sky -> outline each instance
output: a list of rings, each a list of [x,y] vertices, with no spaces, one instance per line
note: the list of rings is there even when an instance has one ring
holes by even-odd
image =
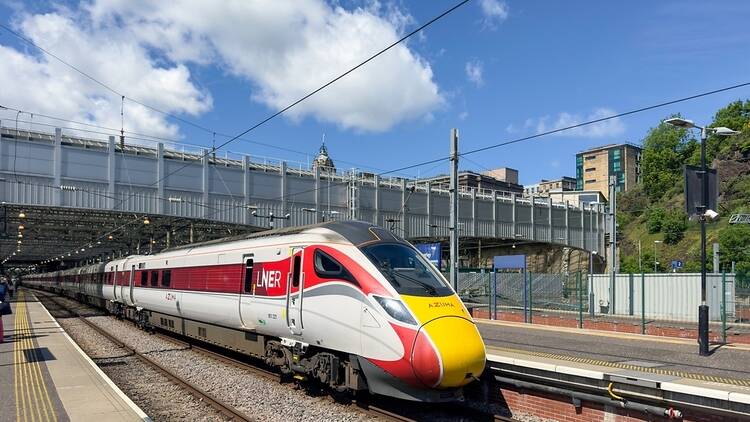
[[[747,19],[750,14],[750,1],[634,1],[630,2],[473,0],[416,35],[218,152],[289,161],[291,166],[308,164],[324,140],[338,168],[383,172],[448,156],[450,128],[458,128],[462,152],[743,82],[750,82]],[[143,135],[204,147],[218,145],[258,123],[454,5],[455,1],[296,0],[292,1],[191,1],[105,0],[38,2],[0,0],[0,22],[101,82],[97,84],[0,28],[0,105],[25,111],[0,110],[2,125],[51,130],[42,124],[64,125],[66,133],[102,139],[106,135],[74,130],[87,127],[40,117],[46,115],[116,129],[123,127],[130,142],[148,143]],[[518,169],[522,183],[575,175],[575,153],[593,146],[623,142],[640,143],[650,128],[674,112],[701,123],[709,122],[717,109],[734,100],[750,98],[750,88],[743,88],[463,157],[460,168],[481,171],[504,166]],[[447,160],[398,172],[421,177],[448,172]]]

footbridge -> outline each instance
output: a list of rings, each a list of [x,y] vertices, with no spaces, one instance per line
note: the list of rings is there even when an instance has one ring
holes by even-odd
[[[208,150],[187,151],[159,143],[147,145],[120,142],[113,137],[96,139],[73,136],[58,128],[54,132],[28,131],[2,127],[0,131],[0,199],[3,203],[5,237],[0,240],[0,258],[34,261],[87,242],[85,256],[101,256],[119,251],[124,254],[137,248],[160,248],[181,242],[276,227],[310,224],[330,219],[358,219],[379,224],[410,240],[443,239],[449,236],[449,192],[419,180],[395,177],[384,177],[360,171],[331,173],[283,161],[236,154],[211,155]],[[605,214],[601,205],[573,207],[566,203],[554,203],[548,198],[523,198],[501,192],[461,188],[459,207],[459,231],[462,238],[557,244],[587,251],[604,250]],[[24,225],[22,214],[36,214],[35,224],[18,231],[24,238],[17,238],[16,225]]]

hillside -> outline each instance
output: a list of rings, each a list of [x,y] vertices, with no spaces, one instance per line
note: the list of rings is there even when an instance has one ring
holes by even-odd
[[[621,242],[621,271],[626,272],[640,272],[638,246],[640,240],[643,271],[654,272],[654,248],[658,262],[657,271],[667,271],[672,260],[679,259],[685,263],[684,271],[700,271],[700,222],[687,220],[684,208],[683,179],[683,165],[688,164],[699,165],[700,155],[698,132],[674,128],[663,123],[651,129],[643,140],[642,173],[640,186],[618,195],[618,222]],[[721,243],[721,270],[729,270],[734,260],[739,278],[750,281],[750,225],[729,225],[728,220],[732,213],[750,213],[750,100],[734,102],[718,111],[709,126],[724,126],[743,132],[739,135],[731,137],[710,136],[707,143],[707,157],[710,165],[718,169],[720,183],[719,212],[721,217],[707,225],[709,270],[712,266],[711,258],[712,242]]]

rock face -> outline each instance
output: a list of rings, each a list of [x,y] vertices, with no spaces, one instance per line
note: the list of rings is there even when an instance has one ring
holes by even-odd
[[[533,244],[515,245],[517,246],[487,247],[482,249],[481,258],[473,257],[468,261],[469,267],[480,268],[491,268],[493,256],[506,255],[526,255],[527,271],[534,273],[574,273],[580,271],[588,274],[590,257],[588,252],[572,248],[557,245]],[[598,259],[594,259],[594,272],[601,272],[605,270],[605,263]]]

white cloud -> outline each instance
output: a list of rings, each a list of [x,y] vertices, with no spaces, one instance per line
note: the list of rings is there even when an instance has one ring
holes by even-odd
[[[251,98],[274,109],[282,108],[370,56],[382,47],[397,40],[405,27],[413,22],[411,16],[389,4],[385,6],[372,2],[365,8],[349,10],[329,5],[321,0],[234,2],[218,7],[213,3],[185,1],[155,2],[144,0],[98,0],[90,10],[95,22],[106,26],[122,22],[134,37],[154,48],[163,48],[170,59],[192,61],[199,63],[219,62],[227,72],[250,82],[253,87]],[[384,131],[403,121],[424,118],[445,102],[435,82],[430,65],[405,45],[401,44],[292,109],[288,116],[297,119],[309,116],[347,128],[368,131]]]
[[[507,19],[509,11],[506,3],[499,0],[480,0],[480,6],[484,19],[484,23],[488,26],[493,28],[498,24],[506,19]]]
[[[607,117],[618,113],[613,110],[608,108],[596,108],[592,112],[585,116],[564,112],[559,113],[556,118],[552,119],[548,116],[526,119],[523,129],[532,130],[536,133],[541,133],[556,130]],[[553,135],[558,136],[573,137],[596,138],[603,138],[619,136],[625,132],[625,125],[621,119],[617,118],[613,118],[608,120],[558,132]]]
[[[473,60],[465,63],[465,69],[466,75],[469,81],[473,83],[477,86],[481,86],[484,84],[483,75],[483,63],[477,60]]]
[[[463,121],[467,119],[469,117],[469,113],[466,111],[461,111],[458,116],[459,120]]]
[[[18,29],[37,44],[74,63],[98,80],[105,81],[113,88],[161,110],[171,113],[197,115],[211,108],[212,102],[211,96],[197,87],[191,80],[191,72],[182,64],[161,64],[154,61],[145,48],[133,43],[126,34],[101,30],[87,26],[73,14],[66,12],[54,13],[22,16],[17,23]],[[23,52],[0,44],[0,87],[0,103],[11,107],[119,128],[121,101],[119,97],[58,62],[43,55]],[[129,131],[146,132],[161,136],[176,136],[179,129],[162,116],[139,105],[125,101],[125,128]],[[33,121],[40,122],[45,119],[36,117]]]
[[[212,108],[212,96],[197,84],[190,69],[194,67],[214,67],[247,83],[249,98],[274,110],[282,108],[368,57],[382,47],[398,39],[406,26],[413,24],[413,17],[391,4],[368,2],[365,7],[349,10],[318,0],[236,2],[198,2],[187,0],[156,2],[145,0],[92,0],[71,11],[61,8],[46,14],[21,14],[16,20],[16,27],[34,41],[131,97],[171,113],[195,116]],[[433,78],[431,66],[403,43],[290,110],[288,117],[298,120],[308,116],[346,128],[365,131],[384,131],[403,121],[430,118],[431,113],[443,106],[444,98]],[[46,56],[0,45],[0,102],[51,114],[119,127],[119,98]],[[135,104],[126,102],[125,123],[127,129],[173,136],[180,130],[162,116]]]

